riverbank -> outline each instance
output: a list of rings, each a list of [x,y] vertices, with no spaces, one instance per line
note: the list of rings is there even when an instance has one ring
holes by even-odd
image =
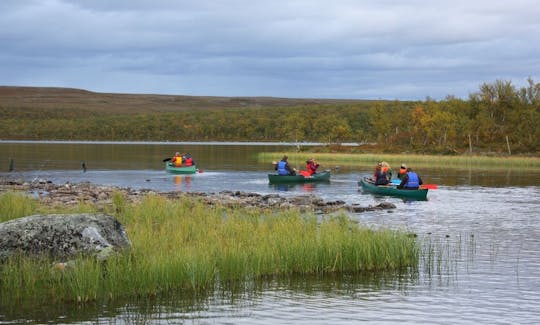
[[[102,212],[115,217],[125,229],[132,246],[126,253],[113,254],[104,261],[82,256],[74,260],[60,261],[26,255],[18,255],[7,260],[0,269],[0,301],[16,304],[42,305],[57,302],[75,301],[81,303],[139,297],[155,297],[178,292],[203,292],[215,288],[217,284],[302,275],[357,274],[363,272],[405,272],[418,269],[419,247],[414,235],[404,231],[376,229],[361,225],[340,212],[322,216],[300,210],[323,212],[349,210],[355,208],[339,202],[326,202],[314,196],[302,196],[286,198],[275,195],[260,195],[256,193],[222,192],[213,194],[176,192],[161,193],[152,191],[100,186],[88,183],[59,185],[45,180],[30,182],[3,179],[0,183],[0,205],[1,217],[8,220],[30,215],[74,214]],[[385,209],[384,205],[361,209]]]
[[[263,195],[256,193],[237,191],[223,191],[216,193],[190,192],[175,191],[169,192],[160,192],[148,189],[137,189],[98,185],[87,182],[74,184],[75,183],[56,184],[44,179],[38,179],[30,182],[19,179],[0,178],[0,193],[11,191],[26,193],[35,198],[44,205],[53,207],[60,206],[76,206],[82,204],[88,204],[95,205],[98,209],[103,210],[105,206],[110,206],[116,193],[121,195],[127,202],[132,203],[140,202],[144,197],[150,194],[172,199],[191,198],[197,198],[207,205],[213,206],[220,205],[227,207],[238,207],[268,209],[296,209],[307,212],[328,213],[342,210],[357,213],[368,211],[396,208],[395,204],[384,202],[374,206],[362,206],[355,204],[347,204],[343,201],[326,201],[312,194],[287,197],[274,194]]]

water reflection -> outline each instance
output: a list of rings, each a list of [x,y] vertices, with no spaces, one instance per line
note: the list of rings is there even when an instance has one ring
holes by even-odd
[[[276,184],[269,184],[269,188],[280,192],[294,191],[297,192],[307,192],[307,193],[316,191],[318,183],[292,183],[294,184],[286,183],[278,183]]]
[[[140,298],[136,299],[92,302],[81,304],[22,304],[3,305],[0,314],[0,323],[12,323],[22,319],[26,323],[118,323],[135,324],[190,321],[205,322],[222,322],[226,319],[247,323],[288,322],[294,320],[299,322],[339,300],[354,302],[358,307],[358,301],[368,302],[372,297],[382,295],[389,291],[404,294],[419,281],[418,272],[377,272],[321,276],[291,276],[223,283],[218,283],[210,290],[199,292],[184,290],[162,294],[154,298]],[[310,308],[306,309],[297,303],[299,299],[310,302]]]
[[[282,145],[233,145],[182,143],[152,143],[148,142],[134,143],[97,143],[87,142],[73,143],[69,142],[47,143],[23,142],[19,143],[9,142],[0,142],[0,157],[5,158],[0,163],[0,172],[10,172],[14,175],[30,172],[39,173],[55,170],[64,171],[136,170],[163,170],[163,159],[176,151],[189,152],[197,159],[197,164],[200,170],[209,171],[274,171],[269,164],[256,161],[259,152],[281,152],[296,151],[294,147],[286,144]],[[517,168],[505,168],[497,170],[465,169],[451,169],[444,166],[434,166],[430,168],[422,168],[419,172],[425,182],[446,186],[473,185],[493,187],[510,186],[535,186],[540,183],[540,175],[538,171],[525,170]],[[334,169],[332,174],[366,172],[371,173],[371,167],[353,167]]]
[[[188,191],[192,188],[191,187],[192,176],[188,175],[175,175],[174,177],[173,175],[173,180],[175,187],[176,190],[184,190]]]

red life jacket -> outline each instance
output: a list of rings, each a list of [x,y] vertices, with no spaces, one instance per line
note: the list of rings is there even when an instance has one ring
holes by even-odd
[[[319,165],[312,161],[308,163],[306,167],[307,171],[311,174],[315,174],[317,169],[319,166]]]

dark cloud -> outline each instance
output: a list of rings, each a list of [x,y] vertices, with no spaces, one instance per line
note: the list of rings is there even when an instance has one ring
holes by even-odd
[[[2,68],[0,85],[66,86],[106,92],[189,94],[200,95],[412,99],[443,98],[447,95],[465,97],[482,83],[502,79],[524,84],[527,77],[539,78],[540,72],[540,46],[536,36],[540,34],[540,8],[534,0],[500,1],[454,1],[450,4],[424,0],[400,1],[340,1],[328,2],[307,0],[273,1],[266,3],[242,0],[230,1],[69,1],[65,0],[23,1],[0,1],[0,64]]]

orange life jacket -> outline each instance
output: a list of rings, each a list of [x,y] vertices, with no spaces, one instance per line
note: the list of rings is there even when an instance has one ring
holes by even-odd
[[[174,156],[172,159],[172,163],[173,163],[175,167],[181,167],[182,165],[182,157],[180,156]]]

